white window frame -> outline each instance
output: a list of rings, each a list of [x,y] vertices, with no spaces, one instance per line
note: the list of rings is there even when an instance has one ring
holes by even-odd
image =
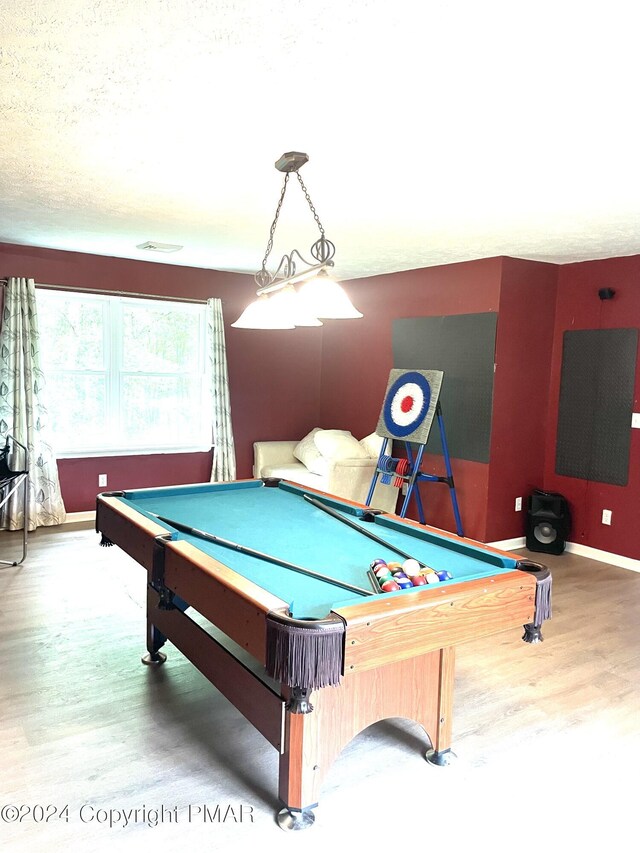
[[[155,306],[186,308],[198,318],[198,332],[199,340],[197,369],[194,373],[199,376],[200,422],[200,441],[182,443],[173,441],[156,445],[146,443],[134,446],[118,443],[74,449],[65,447],[54,431],[52,437],[57,458],[73,458],[163,454],[174,453],[206,452],[212,449],[212,411],[210,402],[210,362],[208,354],[206,304],[181,302],[177,300],[150,299],[60,290],[39,290],[36,298],[44,297],[39,304],[39,310],[46,304],[45,300],[62,298],[102,304],[103,322],[103,344],[104,362],[101,370],[85,370],[71,369],[67,373],[82,376],[105,375],[106,386],[107,431],[117,436],[122,415],[121,393],[122,377],[131,375],[176,377],[176,372],[132,371],[123,369],[121,354],[123,350],[123,309],[128,304],[149,306],[150,301]],[[46,379],[47,375],[59,371],[45,364],[40,364]]]

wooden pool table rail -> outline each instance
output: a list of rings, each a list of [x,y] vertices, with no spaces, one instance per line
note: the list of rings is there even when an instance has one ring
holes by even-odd
[[[344,673],[363,670],[412,657],[447,646],[452,646],[513,628],[519,628],[534,618],[536,579],[522,571],[514,571],[459,583],[444,583],[425,586],[392,596],[385,596],[335,608],[335,612],[344,619],[346,626]]]
[[[288,612],[288,603],[260,587],[184,540],[170,541],[166,528],[143,515],[117,498],[108,496],[99,496],[97,504],[96,528],[146,569],[151,583],[157,558],[158,539],[162,540],[164,554],[161,584],[182,598],[262,663],[266,660],[265,640],[267,614],[273,610]]]

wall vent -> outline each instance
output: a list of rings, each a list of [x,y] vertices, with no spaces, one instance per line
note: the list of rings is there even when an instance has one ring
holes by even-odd
[[[181,250],[184,246],[159,242],[150,240],[136,246],[137,249],[166,253],[172,253]]]

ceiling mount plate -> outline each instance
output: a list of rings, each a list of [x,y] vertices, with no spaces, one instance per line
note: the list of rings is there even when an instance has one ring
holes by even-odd
[[[304,165],[310,159],[306,153],[298,152],[287,152],[281,156],[281,157],[275,164],[276,169],[282,172],[289,172],[296,171]]]

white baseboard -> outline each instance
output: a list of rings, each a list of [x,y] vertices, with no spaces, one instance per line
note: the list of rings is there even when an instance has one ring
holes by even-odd
[[[577,543],[568,542],[566,545],[566,551],[598,561],[609,563],[613,565],[631,570],[636,572],[640,572],[640,560],[634,559],[593,548]]]
[[[63,524],[90,523],[95,523],[95,511],[85,511],[79,512],[67,513]]]
[[[608,563],[615,566],[625,568],[636,572],[640,572],[640,560],[635,559],[597,549],[577,543],[567,542],[565,548],[567,552],[576,554],[597,561]],[[526,537],[518,537],[516,538],[487,543],[503,550],[515,550],[526,547]]]
[[[492,546],[507,551],[522,548],[526,546],[526,541],[525,537],[517,537],[515,538],[486,543]]]

